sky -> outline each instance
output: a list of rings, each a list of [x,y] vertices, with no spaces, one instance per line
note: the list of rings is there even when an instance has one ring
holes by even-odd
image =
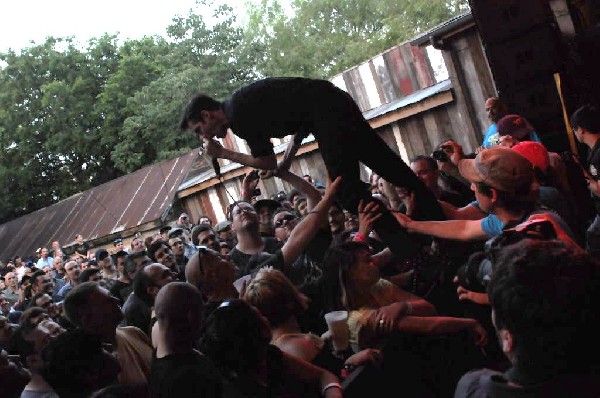
[[[5,52],[10,48],[16,51],[31,46],[30,40],[40,45],[49,36],[60,37],[73,36],[84,46],[88,39],[101,36],[105,33],[114,34],[119,33],[119,38],[123,40],[127,38],[134,39],[154,35],[166,36],[166,29],[175,15],[187,16],[189,10],[196,7],[196,0],[67,0],[0,0],[0,52]],[[239,8],[243,4],[243,0],[232,0],[229,2]]]

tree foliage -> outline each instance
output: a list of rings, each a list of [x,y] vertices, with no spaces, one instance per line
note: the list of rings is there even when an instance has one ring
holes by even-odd
[[[201,12],[175,17],[164,38],[157,36],[121,42],[117,36],[107,35],[91,39],[83,49],[71,38],[51,38],[17,52],[0,53],[0,195],[0,223],[28,213],[152,163],[182,154],[197,145],[194,138],[179,131],[178,124],[183,106],[193,93],[201,91],[222,99],[241,86],[262,76],[291,75],[327,78],[427,29],[465,9],[465,2],[458,0],[292,0],[288,9],[277,0],[254,0],[248,6],[247,21],[242,25],[231,7],[208,0],[198,0],[213,15],[205,21]]]
[[[263,55],[257,61],[257,68],[263,75],[287,75],[328,78],[381,52],[413,37],[420,32],[424,31],[468,9],[467,2],[458,0],[356,0],[352,1],[328,0],[291,0],[292,13],[287,13],[280,0],[260,0],[250,5],[249,20],[246,32],[247,45],[261,48]]]

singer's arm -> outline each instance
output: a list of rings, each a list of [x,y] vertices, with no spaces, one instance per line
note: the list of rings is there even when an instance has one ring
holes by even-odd
[[[212,157],[228,159],[235,162],[258,169],[269,170],[274,170],[277,166],[277,162],[275,154],[256,158],[250,155],[234,151],[224,147],[217,141],[213,139],[209,140],[204,140],[204,147],[208,155]]]
[[[294,157],[301,145],[302,139],[305,137],[295,134],[294,134],[289,142],[283,157],[283,160],[276,166],[280,170],[288,170]]]

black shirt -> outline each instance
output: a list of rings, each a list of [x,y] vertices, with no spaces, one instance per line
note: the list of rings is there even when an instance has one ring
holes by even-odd
[[[154,356],[151,367],[150,388],[150,397],[162,398],[197,397],[215,398],[225,397],[223,383],[219,373],[209,359],[203,355],[197,352],[191,352],[186,354],[179,354],[169,355],[159,359]]]
[[[591,150],[588,156],[588,170],[591,177],[596,181],[600,180],[600,138]],[[592,197],[594,202],[597,214],[600,214],[600,197],[595,195],[592,192]]]
[[[257,81],[238,90],[227,100],[223,104],[223,109],[232,130],[239,137],[245,139],[253,157],[260,157],[274,154],[270,138],[281,138],[291,134],[296,134],[303,137],[312,132],[313,124],[315,117],[315,102],[321,97],[321,93],[328,92],[336,87],[327,80],[312,79],[293,77],[295,78],[269,78]]]
[[[254,266],[249,266],[250,259],[252,258],[252,255],[240,251],[236,248],[233,248],[229,254],[232,262],[235,265],[239,272],[238,276],[242,276],[247,275],[251,273]],[[263,251],[270,254],[275,254],[283,246],[281,242],[274,238],[268,237],[262,237],[264,244],[264,249]]]
[[[129,290],[125,290],[130,287],[131,283],[126,283],[119,280],[115,280],[112,286],[109,291],[111,295],[119,299],[122,305],[124,304],[129,294]]]
[[[78,253],[84,256],[85,257],[87,257],[88,251],[90,249],[90,245],[86,242],[85,241],[82,245],[76,244],[74,247],[74,252]]]

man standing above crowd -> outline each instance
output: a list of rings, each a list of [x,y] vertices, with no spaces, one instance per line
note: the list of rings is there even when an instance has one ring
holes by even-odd
[[[243,87],[222,103],[202,94],[194,96],[186,107],[180,128],[192,130],[203,141],[207,154],[213,157],[226,159],[263,170],[288,169],[303,139],[311,133],[315,136],[331,181],[341,175],[342,181],[339,197],[345,210],[356,213],[360,200],[373,201],[366,184],[360,180],[359,161],[364,164],[395,185],[408,187],[417,194],[419,206],[418,216],[424,219],[445,219],[444,215],[436,199],[416,177],[398,155],[384,142],[363,117],[362,113],[350,95],[326,80],[298,78],[268,78]],[[413,255],[417,249],[410,241],[409,236],[384,206],[379,206],[383,216],[376,221],[374,228],[390,248],[402,256]],[[221,146],[214,138],[224,138],[229,128],[238,136],[245,139],[251,151],[251,155],[235,152]],[[283,159],[279,166],[270,139],[284,137],[294,133]]]

